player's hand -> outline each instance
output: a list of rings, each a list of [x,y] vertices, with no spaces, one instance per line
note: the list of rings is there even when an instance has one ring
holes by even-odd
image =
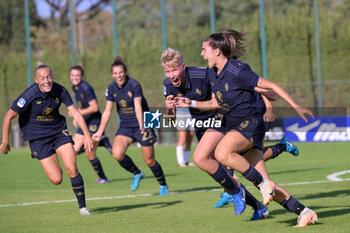
[[[263,95],[271,102],[272,102],[276,101],[279,97],[279,95],[277,95],[274,91],[262,89],[259,93]]]
[[[315,118],[311,110],[307,108],[299,106],[295,107],[294,108],[301,118],[306,122],[308,122],[307,117],[306,119],[306,115],[308,115],[312,117],[312,119],[316,119]]]
[[[144,134],[145,130],[143,126],[141,126],[139,127],[141,134]]]
[[[93,147],[93,141],[90,135],[86,135],[84,138],[84,147],[85,151],[90,152],[92,151]]]
[[[263,118],[264,122],[273,122],[275,119],[274,114],[272,108],[266,108],[266,111],[264,115],[263,114]]]
[[[191,101],[192,103],[191,99],[190,99],[186,97],[175,97],[176,105],[176,107],[188,108],[191,107]]]
[[[0,154],[7,154],[10,150],[10,145],[8,143],[4,143],[4,141],[0,146]]]
[[[175,99],[174,101],[174,97],[173,95],[169,95],[168,97],[167,95],[165,102],[167,109],[171,109],[175,108],[176,104]]]
[[[102,138],[102,134],[97,131],[96,133],[92,135],[92,139],[97,142],[99,142]]]

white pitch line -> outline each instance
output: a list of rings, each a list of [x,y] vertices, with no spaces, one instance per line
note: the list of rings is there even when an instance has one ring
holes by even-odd
[[[299,182],[284,184],[279,184],[282,186],[305,185],[310,184],[324,183],[335,182],[350,181],[350,178],[342,179],[337,176],[349,173],[350,173],[350,170],[346,171],[345,171],[334,173],[328,176],[327,177],[328,180],[317,181],[303,182]],[[48,204],[59,203],[76,202],[76,199],[72,199],[70,200],[46,201],[38,202],[23,203],[13,204],[6,204],[0,205],[0,208],[3,207],[24,206]],[[140,197],[144,197],[155,196],[159,194],[141,194],[139,195],[130,195],[120,196],[102,197],[88,198],[85,200],[90,201],[98,200],[115,199],[131,198]],[[190,191],[181,191],[169,192],[169,195],[179,194],[184,193],[197,192],[216,191],[221,190],[220,188],[217,188],[213,189],[205,189]],[[247,188],[253,188],[253,186],[247,186]]]

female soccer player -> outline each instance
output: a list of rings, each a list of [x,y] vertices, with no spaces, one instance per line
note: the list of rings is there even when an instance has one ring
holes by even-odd
[[[225,135],[216,148],[215,155],[216,159],[222,164],[240,172],[244,177],[256,184],[263,180],[267,180],[269,185],[265,187],[260,187],[263,195],[264,203],[268,204],[272,198],[277,202],[287,209],[294,212],[299,215],[296,227],[303,227],[314,223],[318,220],[315,212],[303,205],[298,201],[285,189],[271,181],[267,172],[262,155],[262,144],[265,131],[264,126],[262,109],[257,107],[258,103],[253,89],[257,87],[272,90],[281,97],[294,108],[301,118],[307,121],[306,114],[314,118],[313,114],[309,109],[299,106],[290,96],[286,91],[276,84],[257,75],[250,69],[249,65],[236,59],[245,54],[245,45],[244,34],[233,30],[226,30],[220,33],[216,33],[212,34],[203,41],[201,56],[208,61],[208,67],[213,68],[214,74],[209,77],[212,84],[213,97],[211,101],[203,102],[190,101],[187,99],[180,99],[181,106],[185,107],[192,106],[200,109],[204,107],[220,108],[224,112],[227,122],[227,126],[230,131]],[[244,157],[239,154],[244,152]]]
[[[206,172],[217,182],[227,190],[226,198],[233,201],[235,205],[235,213],[238,215],[244,211],[246,205],[244,199],[245,198],[248,204],[252,206],[257,212],[261,212],[260,216],[251,220],[256,220],[263,218],[263,211],[267,216],[268,212],[266,207],[256,200],[248,191],[244,190],[240,187],[238,182],[235,183],[225,170],[213,157],[213,153],[216,146],[227,130],[223,126],[211,127],[195,127],[195,133],[199,142],[194,153],[193,158],[196,165],[201,169]],[[202,101],[207,100],[211,98],[211,86],[207,77],[208,69],[192,67],[186,67],[184,63],[182,54],[178,51],[170,48],[168,48],[162,52],[161,61],[167,79],[164,80],[164,94],[166,98],[165,102],[169,114],[174,114],[174,109],[176,112],[176,104],[174,98],[176,96],[183,96]],[[198,111],[192,108],[190,110],[192,117],[195,121],[215,120],[220,121],[222,117],[219,112],[211,111]]]
[[[155,158],[153,145],[158,140],[153,129],[143,129],[143,111],[149,111],[149,110],[146,100],[143,95],[141,85],[135,80],[128,76],[127,67],[120,57],[116,57],[111,67],[112,76],[115,80],[106,88],[106,104],[105,109],[102,115],[101,122],[98,130],[93,136],[94,140],[100,140],[104,130],[110,119],[113,108],[113,102],[115,102],[120,120],[120,125],[113,143],[113,155],[122,167],[134,175],[133,181],[131,187],[131,191],[136,191],[144,174],[133,162],[131,158],[125,154],[128,147],[135,141],[140,143],[144,160],[156,178],[160,186],[160,190],[159,195],[168,195],[168,188],[162,168]]]
[[[70,73],[70,79],[72,83],[72,89],[78,106],[78,110],[83,116],[86,124],[91,135],[96,132],[100,123],[101,117],[95,93],[93,89],[87,82],[82,80],[84,75],[84,71],[83,67],[79,65],[71,66]],[[99,142],[94,141],[93,148],[91,152],[85,151],[86,158],[90,161],[93,168],[96,172],[99,177],[95,182],[96,184],[105,183],[109,183],[109,181],[106,177],[99,159],[96,155],[96,151],[98,147]],[[73,138],[74,144],[74,150],[78,153],[83,146],[83,142],[84,138],[82,128],[78,128]],[[75,121],[72,123],[76,123]]]
[[[59,112],[59,108],[62,102],[66,105],[68,109],[81,128],[84,133],[84,146],[87,151],[91,151],[93,147],[93,143],[83,117],[76,108],[67,90],[62,86],[54,82],[51,69],[47,65],[41,64],[35,70],[35,83],[29,87],[13,102],[11,107],[4,118],[3,125],[3,140],[0,149],[0,154],[6,154],[10,151],[9,138],[11,120],[19,115],[19,124],[25,141],[29,141],[32,157],[38,159],[41,166],[49,179],[53,184],[58,185],[62,182],[62,171],[56,154],[61,158],[67,173],[71,179],[72,188],[76,196],[78,202],[81,215],[91,215],[89,211],[86,207],[84,185],[83,178],[79,173],[76,166],[76,159],[71,136],[67,129],[66,120]]]

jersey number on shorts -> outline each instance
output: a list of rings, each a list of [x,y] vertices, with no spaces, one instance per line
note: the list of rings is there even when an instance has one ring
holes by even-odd
[[[146,141],[152,138],[152,131],[149,129],[145,129],[144,133],[143,134],[142,140],[145,141]]]

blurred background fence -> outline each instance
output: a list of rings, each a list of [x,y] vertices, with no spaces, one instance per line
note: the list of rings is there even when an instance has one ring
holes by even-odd
[[[219,32],[227,28],[247,31],[251,41],[246,55],[242,60],[248,63],[256,73],[262,75],[261,34],[259,23],[259,8],[261,1],[255,0],[181,0],[116,0],[118,44],[118,55],[122,57],[128,66],[129,74],[141,83],[146,98],[151,107],[163,107],[164,103],[162,83],[164,78],[160,61],[163,45],[161,2],[165,4],[167,45],[182,52],[187,66],[207,66],[206,62],[200,56],[202,40],[210,34],[213,27],[210,20],[210,3],[214,3],[215,11],[215,31]],[[315,0],[264,0],[264,10],[268,79],[279,84],[289,92],[298,103],[312,108],[319,105],[315,36]],[[350,0],[318,0],[320,49],[322,80],[323,107],[348,108],[350,101]],[[104,91],[111,81],[110,67],[114,57],[113,24],[112,0],[99,0],[79,1],[74,2],[75,35],[75,61],[85,66],[85,79],[95,88],[101,112],[105,104]],[[71,65],[70,17],[68,0],[29,0],[31,62],[30,66],[33,71],[38,60],[53,68],[54,80],[64,86],[71,92],[71,85],[69,77],[69,69]],[[3,118],[12,102],[27,86],[27,60],[26,53],[24,0],[1,0],[0,5],[0,104],[0,117]],[[107,135],[113,137],[117,127],[115,113],[108,126]],[[287,107],[286,103],[279,101],[274,103],[274,107]],[[11,145],[17,134],[12,132]],[[165,142],[166,135],[161,135],[161,142]],[[69,128],[74,132],[69,118]],[[61,111],[66,114],[64,106]],[[21,142],[17,146],[25,145]],[[14,121],[13,127],[17,127]]]

